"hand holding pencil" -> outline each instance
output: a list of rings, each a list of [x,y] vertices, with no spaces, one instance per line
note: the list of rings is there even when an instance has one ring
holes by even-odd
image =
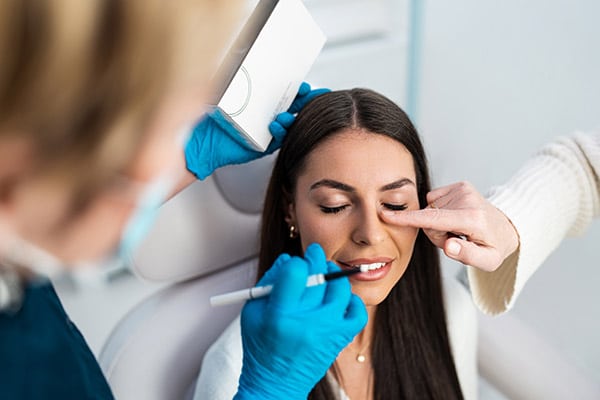
[[[318,285],[307,287],[308,276],[340,272],[340,268],[325,259],[325,254],[319,245],[313,244],[307,247],[304,257],[291,257],[285,254],[279,257],[272,267],[259,282],[257,286],[272,286],[271,293],[267,296],[248,301],[243,309],[241,318],[244,358],[238,391],[238,398],[306,398],[313,387],[325,374],[339,353],[365,325],[367,320],[366,310],[361,300],[351,292],[351,285],[346,277],[330,280]]]

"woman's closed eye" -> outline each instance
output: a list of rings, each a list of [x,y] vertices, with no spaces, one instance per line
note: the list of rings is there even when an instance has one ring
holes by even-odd
[[[394,211],[402,211],[407,209],[407,204],[397,204],[387,203],[383,203],[383,206],[389,210]]]
[[[342,211],[349,206],[347,205],[335,206],[333,207],[321,205],[319,207],[323,213],[332,214],[336,214]]]
[[[322,212],[328,214],[336,214],[346,209],[348,206],[346,203],[345,205],[335,206],[327,206],[321,205],[319,206]],[[386,203],[382,203],[385,208],[392,211],[402,211],[407,209],[407,204],[398,204]]]

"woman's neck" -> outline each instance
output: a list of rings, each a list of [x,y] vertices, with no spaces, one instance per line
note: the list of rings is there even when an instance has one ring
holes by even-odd
[[[371,307],[367,307],[368,321],[365,327],[343,351],[339,355],[335,362],[334,373],[338,382],[350,399],[355,400],[368,400],[372,398],[373,368],[372,369],[371,351],[375,322],[376,306]]]
[[[375,324],[375,320],[376,310],[377,306],[367,306],[368,321],[364,329],[356,335],[353,341],[347,346],[356,350],[363,349],[371,344],[373,337],[373,333]]]

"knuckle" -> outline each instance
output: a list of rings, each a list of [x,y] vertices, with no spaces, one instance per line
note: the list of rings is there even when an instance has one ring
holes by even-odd
[[[429,203],[433,202],[436,198],[434,194],[432,192],[428,192],[430,193],[427,193],[426,198],[427,202]]]
[[[434,207],[436,208],[431,209],[431,217],[433,221],[438,221],[441,217],[442,212],[440,208]]]
[[[464,194],[468,194],[472,192],[473,190],[473,186],[467,181],[463,181],[459,182],[458,190],[462,193]]]
[[[485,211],[480,208],[475,208],[470,210],[469,211],[469,218],[473,221],[475,222],[476,226],[482,227],[483,223],[484,225],[486,220],[486,215]]]

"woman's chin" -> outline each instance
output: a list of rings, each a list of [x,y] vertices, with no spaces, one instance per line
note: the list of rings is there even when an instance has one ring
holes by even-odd
[[[354,294],[361,298],[366,307],[373,307],[377,306],[383,302],[387,296],[388,293],[383,294],[381,293],[368,293],[371,291],[356,290],[352,289]]]

